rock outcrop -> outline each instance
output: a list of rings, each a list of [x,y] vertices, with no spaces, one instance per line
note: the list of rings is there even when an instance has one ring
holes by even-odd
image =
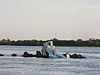
[[[24,52],[22,56],[23,57],[36,57],[36,55],[30,54],[28,52]]]
[[[13,57],[17,56],[17,54],[13,54],[10,56],[14,56]]]
[[[4,54],[0,54],[0,56],[4,56]]]

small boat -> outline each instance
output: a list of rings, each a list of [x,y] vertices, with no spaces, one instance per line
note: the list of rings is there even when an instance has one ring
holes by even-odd
[[[53,58],[65,58],[65,56],[56,50],[55,46],[53,45],[53,41],[49,41],[44,43],[42,48],[40,52],[36,53],[37,57],[39,55],[40,57],[40,55],[44,57]]]

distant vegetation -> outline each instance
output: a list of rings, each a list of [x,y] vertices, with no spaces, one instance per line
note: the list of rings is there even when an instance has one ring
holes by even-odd
[[[89,47],[100,47],[100,39],[95,39],[91,38],[88,40],[83,41],[82,39],[74,40],[59,40],[55,38],[51,40],[53,41],[55,46],[76,46]],[[7,38],[8,39],[3,39],[0,41],[0,45],[8,45],[21,46],[42,46],[44,42],[45,42],[47,41],[40,40],[16,40],[18,41],[11,40]],[[48,41],[50,40],[46,40]]]

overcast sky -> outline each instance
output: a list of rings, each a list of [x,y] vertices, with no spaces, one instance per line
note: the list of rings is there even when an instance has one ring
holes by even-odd
[[[40,39],[45,40],[50,39],[55,37],[59,39],[88,39],[92,37],[95,38],[99,38],[100,40],[100,0],[0,0],[0,39],[7,38],[14,39],[12,40],[25,39]]]

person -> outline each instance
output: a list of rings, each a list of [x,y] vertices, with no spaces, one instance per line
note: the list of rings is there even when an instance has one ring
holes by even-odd
[[[45,48],[47,47],[43,46],[41,50],[42,55],[45,55],[46,53]]]

